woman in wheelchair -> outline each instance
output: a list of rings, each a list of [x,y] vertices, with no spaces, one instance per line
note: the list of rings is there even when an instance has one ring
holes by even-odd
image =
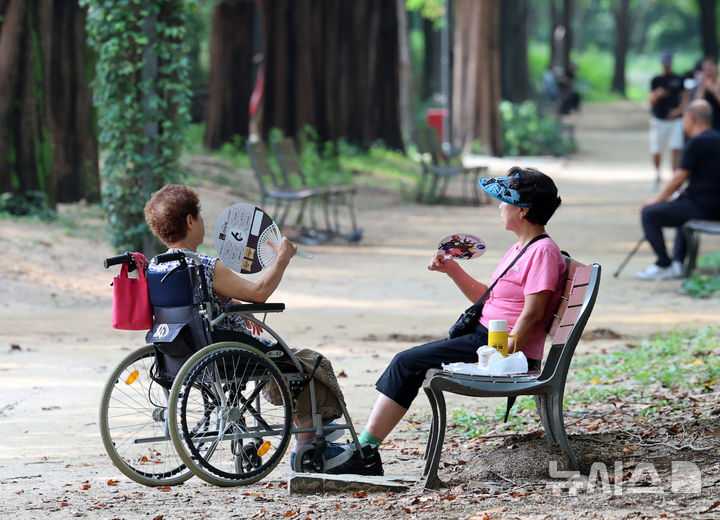
[[[236,300],[243,302],[265,303],[278,287],[285,271],[296,252],[296,246],[283,237],[279,243],[268,242],[276,251],[277,259],[258,281],[254,282],[238,276],[218,258],[197,253],[197,247],[204,242],[205,229],[197,193],[189,187],[178,185],[166,185],[152,195],[144,208],[145,218],[153,234],[169,248],[169,252],[180,251],[194,253],[202,262],[210,299],[221,307]],[[337,399],[344,400],[330,362],[324,358],[318,367],[313,366],[318,353],[308,349],[292,350],[303,365],[309,366],[309,373],[314,369],[317,410],[322,412],[324,424],[343,415]],[[265,352],[273,348],[274,344],[270,339],[257,337],[262,331],[260,326],[235,314],[229,313],[216,325],[212,335],[213,342],[224,341],[241,341]],[[354,444],[335,444],[327,441],[324,456],[326,473],[333,473],[336,468],[354,457]],[[296,400],[294,421],[297,426],[303,428],[312,426],[310,388],[306,387]],[[148,266],[148,274],[169,272],[177,267],[179,261],[160,263],[153,259]],[[296,435],[295,453],[314,442],[315,432],[303,432]],[[342,435],[342,430],[330,430],[325,435],[325,441],[335,440]],[[294,452],[290,461],[294,468]]]

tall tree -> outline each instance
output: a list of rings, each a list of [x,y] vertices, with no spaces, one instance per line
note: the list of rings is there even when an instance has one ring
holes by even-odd
[[[632,23],[630,11],[630,0],[620,0],[619,2],[615,2],[612,8],[615,22],[616,32],[614,54],[614,71],[612,81],[611,90],[625,96],[626,92],[626,75],[625,73],[627,53],[630,45],[630,38]]]
[[[501,68],[502,92],[502,98],[515,102],[521,102],[530,97],[531,93],[527,56],[528,39],[527,34],[527,0],[506,0],[500,4]]]
[[[422,27],[425,45],[423,59],[422,77],[420,89],[421,97],[425,101],[441,91],[440,79],[441,77],[441,35],[434,21],[422,18]]]
[[[212,11],[212,24],[210,50],[210,69],[204,142],[207,147],[214,149],[231,140],[234,135],[248,135],[249,127],[249,117],[248,108],[252,87],[252,73],[253,33],[255,10],[255,2],[251,0],[219,0]]]
[[[501,81],[500,76],[500,10],[499,3],[493,0],[457,0],[455,15],[452,110],[453,144],[459,148],[468,149],[474,139],[479,138],[489,152],[494,155],[502,155],[501,134],[501,124],[499,110]]]
[[[700,11],[699,19],[702,39],[703,55],[706,56],[718,58],[718,44],[717,27],[716,4],[716,0],[698,0]]]
[[[557,66],[561,67],[566,71],[570,70],[571,62],[570,56],[573,42],[573,31],[572,27],[574,0],[549,0],[551,23],[550,41],[551,49],[551,66]]]
[[[263,98],[263,130],[265,134],[273,127],[295,136],[305,125],[313,125],[322,141],[344,139],[366,146],[381,138],[391,148],[403,149],[399,101],[400,78],[397,6],[395,2],[372,0],[361,2],[350,0],[276,0],[264,3],[265,43],[265,90]]]
[[[95,134],[91,91],[88,84],[90,67],[86,45],[85,21],[87,9],[81,8],[76,0],[7,0],[0,3],[0,149],[0,190],[20,193],[38,189],[46,194],[50,203],[76,201],[84,198],[91,201],[99,201],[98,148]]]

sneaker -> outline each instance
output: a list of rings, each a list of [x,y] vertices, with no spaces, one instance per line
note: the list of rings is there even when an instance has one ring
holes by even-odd
[[[327,429],[327,426],[334,426],[338,423],[332,422],[324,428],[323,432],[326,442],[334,442],[342,438],[344,434],[344,430],[340,429],[331,431]]]
[[[674,277],[675,278],[682,278],[683,272],[683,266],[682,262],[676,260],[672,262],[671,266]]]
[[[369,476],[383,476],[384,472],[378,447],[368,444],[361,445],[363,457],[356,450],[354,444],[349,443],[353,453],[351,458],[345,462],[337,466],[330,469],[326,469],[326,473],[333,474],[353,474]]]
[[[354,450],[352,444],[345,444],[327,443],[325,449],[324,455],[326,472],[330,469],[338,467],[352,458],[354,454]],[[290,461],[291,469],[295,469],[295,458],[296,452],[291,453]]]
[[[653,264],[643,270],[637,272],[637,277],[644,280],[658,280],[671,279],[676,277],[672,266],[661,267],[656,264]]]

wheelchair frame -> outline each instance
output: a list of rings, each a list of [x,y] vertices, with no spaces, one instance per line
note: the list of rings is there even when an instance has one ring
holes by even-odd
[[[324,472],[325,435],[336,430],[348,430],[358,456],[364,455],[344,402],[338,399],[344,422],[325,426],[318,410],[314,373],[323,358],[318,355],[312,372],[308,373],[295,354],[278,333],[266,324],[267,314],[284,311],[284,304],[270,303],[230,304],[220,308],[211,301],[200,257],[190,252],[175,251],[156,256],[157,263],[179,261],[178,269],[194,269],[199,286],[189,288],[194,296],[193,307],[201,319],[209,344],[197,349],[182,365],[168,390],[154,378],[158,360],[156,344],[146,345],[128,355],[115,369],[106,383],[100,405],[100,428],[104,445],[113,463],[132,480],[148,486],[177,485],[194,475],[214,485],[231,486],[250,484],[263,478],[273,470],[285,453],[292,434],[315,432],[314,442],[296,452],[292,470],[299,472]],[[211,342],[211,333],[227,315],[237,315],[262,327],[289,362],[279,364],[257,347],[238,341]],[[301,427],[293,425],[296,399],[308,387],[313,425]],[[130,253],[105,259],[105,268],[127,262],[131,271],[137,267]],[[276,398],[281,404],[273,404],[270,395],[273,390]],[[263,319],[258,319],[252,313],[264,313]]]

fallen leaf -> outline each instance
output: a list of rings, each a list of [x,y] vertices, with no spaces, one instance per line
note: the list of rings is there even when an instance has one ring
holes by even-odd
[[[61,507],[65,507],[69,506],[69,503],[64,501],[63,500],[60,504]]]
[[[690,364],[695,365],[703,365],[704,363],[701,359],[697,359]]]
[[[153,520],[163,520],[164,516],[163,514],[160,514],[153,517]]]
[[[87,490],[91,488],[91,484],[87,483],[83,484],[82,488],[83,490]]]
[[[359,491],[352,493],[352,496],[356,498],[363,498],[367,497],[367,492],[364,490],[360,490],[362,491]]]
[[[20,351],[23,349],[17,344],[11,344],[11,351]]]
[[[344,370],[337,374],[337,377],[342,378],[347,378],[348,376],[345,372]]]
[[[110,480],[107,481],[107,485],[110,486],[117,486],[119,483],[119,481],[110,479]]]
[[[156,487],[157,490],[163,492],[167,492],[171,491],[171,487],[169,486],[160,486]]]
[[[291,510],[293,509],[286,511],[283,514],[283,516],[288,518],[297,515],[295,514],[299,514],[300,510],[299,509],[295,510]]]
[[[599,420],[596,421],[587,426],[587,430],[590,431],[594,431],[598,430],[601,424],[601,421]]]

